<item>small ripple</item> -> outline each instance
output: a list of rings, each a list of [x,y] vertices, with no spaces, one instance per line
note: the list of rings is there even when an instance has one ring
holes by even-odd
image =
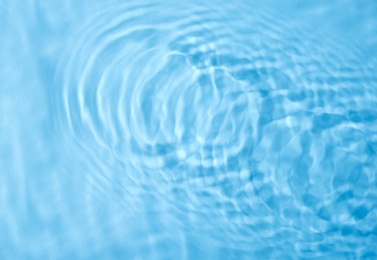
[[[322,39],[283,15],[275,17],[273,12],[265,10],[247,15],[241,11],[241,17],[231,17],[225,24],[222,11],[205,7],[184,9],[185,3],[176,6],[131,4],[105,8],[98,12],[68,49],[73,48],[61,62],[56,81],[63,83],[54,97],[57,105],[59,127],[72,146],[79,146],[95,160],[94,172],[101,172],[105,176],[94,176],[90,184],[105,197],[104,185],[111,183],[111,171],[117,163],[116,171],[128,177],[117,189],[130,191],[118,195],[126,197],[137,193],[139,201],[133,206],[142,212],[143,196],[154,195],[171,206],[165,206],[180,216],[188,213],[190,223],[198,223],[212,227],[222,223],[228,223],[224,231],[229,239],[254,244],[260,238],[272,244],[277,237],[290,236],[292,243],[280,244],[271,256],[287,248],[301,252],[303,256],[314,256],[313,249],[331,250],[323,235],[336,228],[344,236],[368,231],[366,226],[361,232],[353,228],[352,222],[373,218],[371,203],[363,204],[350,202],[352,196],[361,196],[362,190],[367,190],[376,166],[375,154],[377,141],[375,123],[377,116],[372,108],[377,99],[372,87],[376,85],[374,61],[365,65],[360,63],[362,52],[356,45],[343,45],[328,34]],[[265,254],[272,249],[258,245],[259,254]],[[354,193],[349,193],[349,183],[355,184]],[[367,102],[354,101],[370,96]],[[298,235],[305,243],[294,241]],[[203,220],[204,216],[210,216],[211,220]]]

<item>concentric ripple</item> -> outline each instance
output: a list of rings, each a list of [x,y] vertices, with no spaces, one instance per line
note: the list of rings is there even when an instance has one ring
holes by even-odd
[[[377,59],[371,59],[366,63],[362,62],[367,52],[355,42],[344,43],[325,29],[310,31],[311,23],[296,24],[292,18],[258,6],[231,13],[232,7],[220,8],[209,5],[161,4],[145,5],[131,3],[108,7],[98,12],[93,19],[71,43],[59,67],[56,82],[63,82],[55,95],[58,126],[71,145],[81,147],[83,152],[100,162],[112,160],[124,166],[124,172],[111,172],[111,165],[103,166],[112,174],[128,176],[139,189],[158,190],[172,206],[171,214],[189,219],[182,219],[195,226],[199,223],[212,232],[222,225],[221,233],[240,250],[274,257],[289,252],[298,252],[307,257],[317,256],[332,250],[332,241],[343,243],[348,235],[354,238],[350,243],[357,244],[361,249],[352,256],[361,257],[375,240],[375,228],[368,224],[376,219],[375,205],[376,189],[377,113],[375,109],[377,98]],[[355,240],[359,234],[368,237],[374,235],[373,239]],[[222,238],[216,238],[216,246]]]
[[[207,137],[215,139],[219,126],[227,122],[229,130],[236,127],[231,119],[225,120],[228,108],[224,109],[224,105],[228,104],[240,110],[221,88],[219,80],[235,85],[237,81],[223,68],[213,65],[217,58],[216,52],[223,52],[229,45],[226,41],[229,37],[215,20],[205,23],[202,18],[203,14],[190,14],[187,19],[163,20],[158,18],[159,13],[150,13],[150,6],[132,8],[128,7],[113,19],[112,23],[99,26],[87,31],[90,37],[84,38],[64,68],[64,86],[63,95],[65,124],[69,125],[69,132],[85,146],[94,145],[110,151],[120,160],[130,160],[127,154],[141,154],[149,157],[147,161],[139,156],[131,159],[135,164],[140,159],[154,167],[159,167],[166,156],[158,151],[178,148],[177,157],[185,157],[190,153],[202,146]],[[142,17],[134,17],[130,14],[138,13],[139,8]],[[148,14],[155,20],[140,19]],[[248,101],[244,100],[239,106],[247,107]],[[223,143],[225,138],[217,137]],[[218,30],[222,35],[215,34]]]

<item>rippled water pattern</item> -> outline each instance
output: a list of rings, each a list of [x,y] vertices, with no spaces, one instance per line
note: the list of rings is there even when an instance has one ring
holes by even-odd
[[[0,0],[0,259],[319,259],[377,259],[377,1],[357,1],[173,1],[98,1],[94,0],[72,1]]]

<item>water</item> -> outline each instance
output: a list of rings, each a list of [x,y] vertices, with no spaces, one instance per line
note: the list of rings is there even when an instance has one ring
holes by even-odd
[[[206,1],[73,1],[1,0],[0,7],[0,254],[2,259],[263,259],[290,258],[339,259],[377,259],[377,210],[377,1]]]

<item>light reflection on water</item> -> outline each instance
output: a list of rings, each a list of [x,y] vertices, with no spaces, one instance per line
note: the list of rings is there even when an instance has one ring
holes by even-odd
[[[92,1],[56,3],[28,1],[21,3],[3,1],[0,10],[0,81],[0,170],[0,254],[4,259],[25,258],[211,258],[371,258],[376,258],[376,229],[377,109],[376,4],[372,1],[301,4],[297,1],[249,3],[245,1],[204,3],[197,1],[186,3],[175,1],[107,1],[103,3]]]

